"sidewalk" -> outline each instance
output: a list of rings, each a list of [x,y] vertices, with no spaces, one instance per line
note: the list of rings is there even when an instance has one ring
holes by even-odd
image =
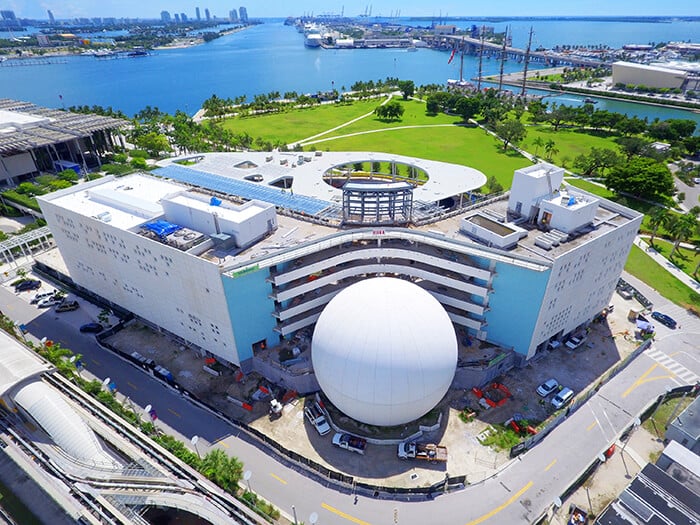
[[[681,270],[660,254],[643,239],[639,235],[635,239],[634,244],[641,249],[648,255],[675,277],[696,292],[700,293],[700,283]]]

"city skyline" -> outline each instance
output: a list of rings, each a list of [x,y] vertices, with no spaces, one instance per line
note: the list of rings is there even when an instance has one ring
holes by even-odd
[[[551,0],[541,0],[526,7],[520,2],[505,0],[497,5],[488,4],[467,6],[462,2],[453,1],[443,2],[438,6],[413,0],[347,1],[334,3],[312,0],[292,4],[279,0],[270,0],[262,6],[254,6],[255,18],[299,16],[305,13],[324,14],[340,14],[343,9],[346,16],[356,16],[371,11],[373,16],[390,16],[398,13],[402,16],[472,16],[476,17],[493,16],[700,16],[700,8],[695,0],[679,0],[672,3],[662,4],[648,0],[621,0],[613,4],[602,0],[592,0],[585,4],[564,3]],[[47,9],[52,11],[57,19],[77,17],[111,17],[158,18],[161,11],[184,13],[194,19],[197,6],[202,11],[207,7],[213,17],[228,18],[229,10],[240,8],[240,2],[229,0],[213,0],[206,2],[186,0],[161,0],[149,3],[146,9],[142,3],[135,0],[106,0],[97,4],[89,0],[73,0],[69,2],[38,0],[5,0],[0,3],[0,8],[14,11],[19,18],[47,19]]]

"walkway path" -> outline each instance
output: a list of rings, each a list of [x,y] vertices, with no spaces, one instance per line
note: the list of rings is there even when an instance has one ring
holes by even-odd
[[[330,133],[354,123],[358,121],[368,117],[374,114],[374,111],[372,111],[348,121],[335,127],[314,135],[287,145],[290,149],[297,145],[304,145],[313,144],[317,142],[308,142],[313,140],[316,138]],[[395,94],[391,93],[387,97],[380,105],[382,106],[386,104],[391,100],[394,95]]]
[[[419,128],[429,128],[450,127],[454,127],[456,124],[428,124],[426,125],[419,125],[401,126],[395,127],[361,131],[348,134],[324,138],[303,143],[304,146],[340,139],[356,136],[368,134],[386,132],[400,130]],[[316,136],[324,135],[327,132],[325,132]],[[339,127],[345,126],[345,124]]]
[[[638,236],[635,239],[634,244],[641,249],[655,261],[675,277],[693,290],[700,293],[700,283],[684,272],[663,256],[652,247],[642,237]]]

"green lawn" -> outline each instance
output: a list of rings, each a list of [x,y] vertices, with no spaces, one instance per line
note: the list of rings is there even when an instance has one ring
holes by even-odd
[[[606,132],[585,132],[581,130],[560,128],[557,132],[550,125],[527,125],[527,137],[519,145],[522,149],[544,159],[545,153],[543,147],[536,148],[532,142],[539,136],[545,144],[550,140],[554,141],[559,152],[553,156],[552,163],[571,169],[575,158],[581,154],[589,154],[591,147],[611,149],[619,153],[619,147],[613,140],[617,137]]]
[[[246,132],[255,138],[260,137],[265,140],[274,141],[280,140],[285,143],[292,143],[327,130],[372,111],[384,99],[375,99],[368,101],[359,101],[348,105],[342,104],[327,104],[301,109],[296,109],[281,113],[243,117],[227,118],[222,121],[224,127],[238,133]]]
[[[691,277],[696,278],[692,273],[696,266],[700,257],[700,253],[690,249],[679,247],[674,256],[673,263]],[[673,246],[673,243],[656,237],[654,240],[654,248],[665,257],[668,258]]]
[[[633,246],[625,267],[625,270],[658,291],[662,295],[677,304],[685,308],[694,308],[696,311],[700,310],[700,294],[692,290],[680,281],[674,277],[636,246]]]
[[[690,405],[693,400],[692,396],[667,399],[657,408],[650,418],[643,422],[643,427],[650,433],[659,437],[663,437],[665,432],[666,425],[671,417],[675,413],[674,417],[681,413],[686,407]]]
[[[590,181],[584,179],[574,178],[565,178],[565,182],[573,186],[603,198],[611,200],[615,200],[617,195],[603,186],[598,185]]]
[[[514,170],[530,165],[529,161],[512,150],[503,153],[502,143],[478,128],[470,128],[454,126],[441,128],[418,128],[387,131],[325,141],[315,145],[318,150],[343,151],[374,151],[398,154],[464,165],[480,170],[488,177],[494,175],[504,188],[510,188]]]
[[[400,97],[395,97],[391,100],[400,102],[403,106],[405,110],[401,119],[389,121],[380,119],[373,115],[338,130],[327,136],[338,136],[370,130],[412,126],[456,124],[461,122],[461,118],[456,116],[452,116],[442,113],[432,116],[428,116],[425,111],[426,105],[422,102],[414,100],[403,101]],[[375,107],[380,104],[375,103]]]

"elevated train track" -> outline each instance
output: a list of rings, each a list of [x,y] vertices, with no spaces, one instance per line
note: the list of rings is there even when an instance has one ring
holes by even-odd
[[[0,431],[6,434],[26,456],[30,458],[69,493],[88,513],[83,515],[84,522],[98,524],[141,524],[145,522],[139,513],[149,505],[160,505],[185,509],[215,523],[223,521],[245,525],[255,525],[266,523],[247,507],[232,496],[206,480],[198,473],[166,450],[154,443],[135,428],[58,374],[43,374],[42,380],[106,426],[120,438],[135,447],[168,476],[154,475],[155,470],[127,465],[121,470],[93,468],[82,474],[66,471],[46,448],[33,443],[22,429],[16,416],[6,411],[0,412]],[[90,466],[80,465],[83,471]]]

